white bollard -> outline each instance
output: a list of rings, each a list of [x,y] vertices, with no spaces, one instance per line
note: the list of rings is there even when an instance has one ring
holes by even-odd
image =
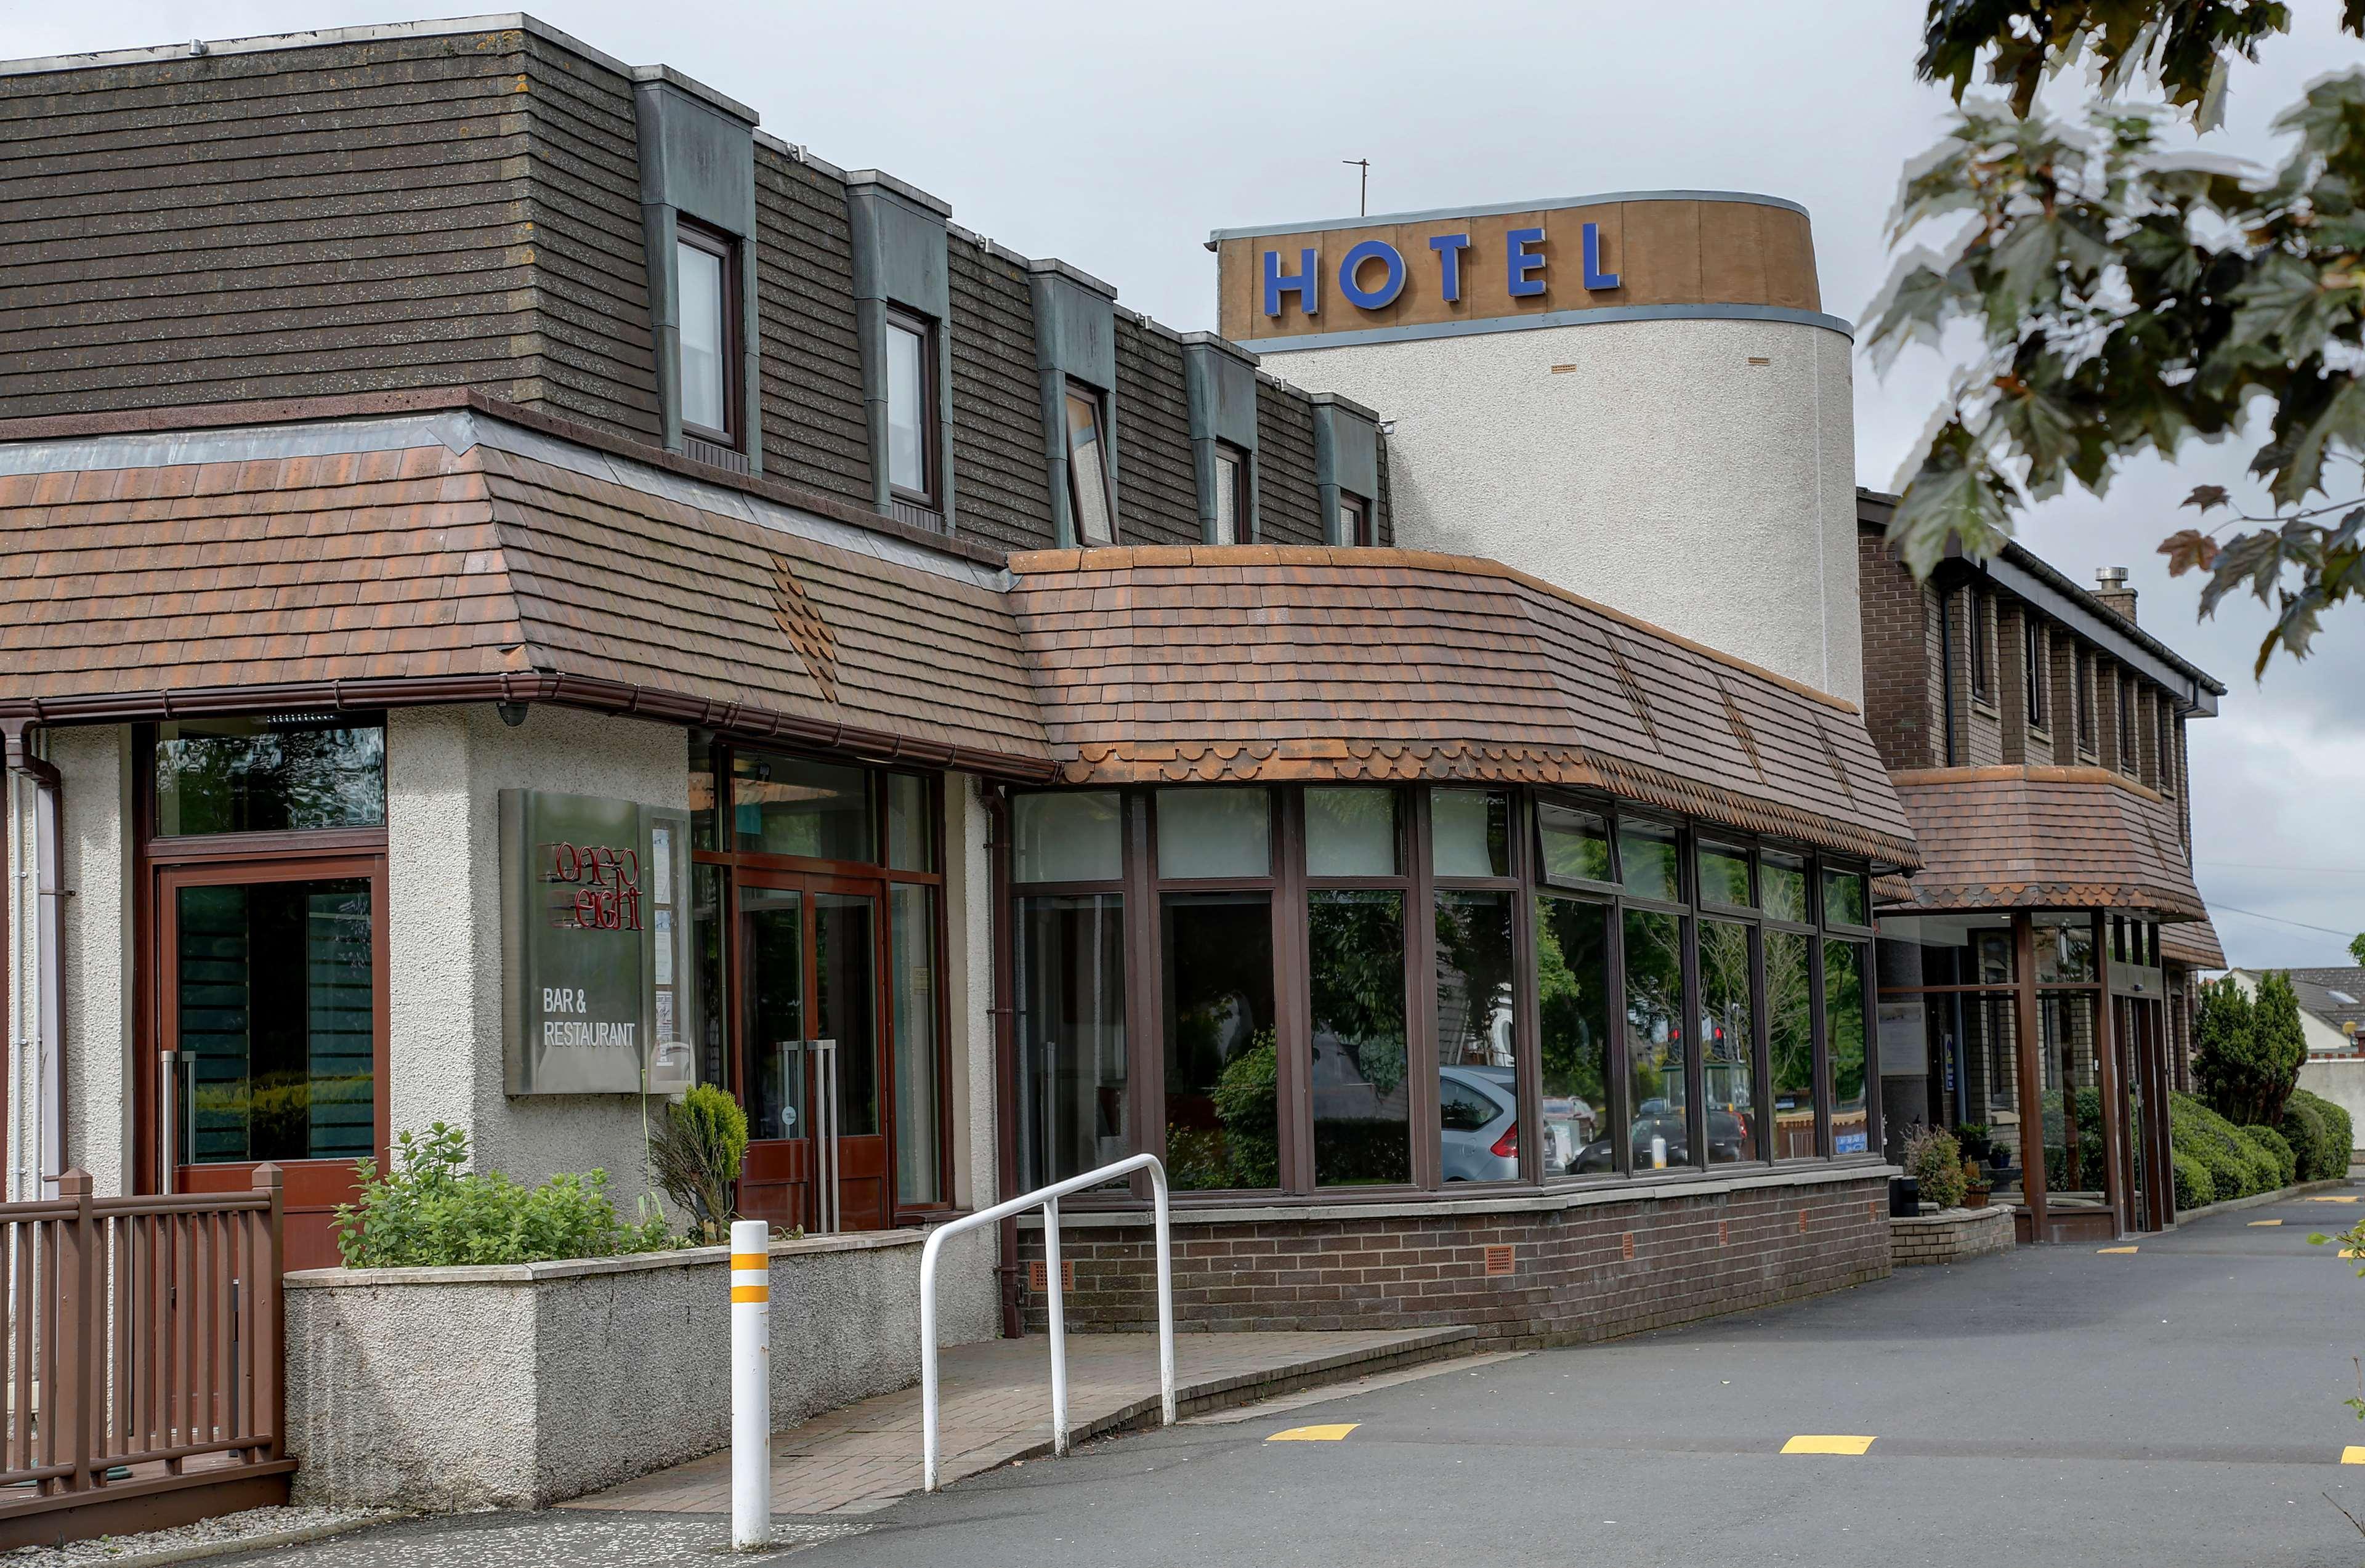
[[[768,1225],[762,1221],[734,1221],[731,1228],[732,1424],[732,1544],[734,1551],[756,1550],[770,1545],[772,1501],[769,1453],[770,1421]]]

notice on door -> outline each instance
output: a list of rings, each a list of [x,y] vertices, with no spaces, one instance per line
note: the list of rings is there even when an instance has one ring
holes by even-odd
[[[664,1092],[672,1088],[672,1036],[679,1024],[673,982],[686,955],[673,950],[685,934],[670,905],[674,890],[687,883],[687,868],[668,863],[688,841],[680,812],[633,802],[512,789],[500,792],[505,1000],[505,1089],[510,1094]]]

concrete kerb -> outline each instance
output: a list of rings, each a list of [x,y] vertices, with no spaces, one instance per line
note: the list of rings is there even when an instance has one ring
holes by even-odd
[[[2352,1178],[2334,1178],[2304,1182],[2236,1199],[2225,1200],[2188,1211],[2179,1211],[2175,1215],[2175,1226],[2213,1215],[2234,1212],[2267,1205],[2333,1188],[2348,1186]]]
[[[106,1568],[165,1568],[174,1564],[307,1544],[369,1528],[397,1523],[421,1516],[404,1512],[386,1512],[241,1537],[192,1542],[144,1551],[133,1551],[104,1558]]]

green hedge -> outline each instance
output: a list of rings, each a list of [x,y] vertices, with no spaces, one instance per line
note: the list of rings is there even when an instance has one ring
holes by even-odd
[[[2214,1193],[2213,1201],[2226,1201],[2270,1190],[2276,1185],[2277,1168],[2271,1154],[2243,1140],[2235,1126],[2191,1094],[2171,1094],[2171,1140],[2174,1152],[2198,1161],[2207,1171]]]
[[[2354,1130],[2350,1114],[2344,1107],[2303,1089],[2293,1089],[2286,1107],[2286,1115],[2312,1115],[2323,1125],[2315,1159],[2308,1167],[2307,1180],[2345,1179],[2348,1173]]]
[[[2265,1126],[2245,1126],[2236,1129],[2238,1136],[2255,1150],[2264,1155],[2273,1163],[2272,1187],[2291,1186],[2296,1179],[2296,1161],[2292,1146],[2276,1130]]]
[[[2208,1167],[2196,1157],[2177,1151],[2172,1157],[2176,1207],[2180,1212],[2197,1209],[2216,1202],[2216,1191]]]

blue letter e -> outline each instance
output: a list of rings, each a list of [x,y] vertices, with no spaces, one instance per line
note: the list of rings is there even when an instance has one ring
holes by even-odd
[[[1300,272],[1293,276],[1281,274],[1278,251],[1263,252],[1263,314],[1277,318],[1282,312],[1281,297],[1285,293],[1295,293],[1303,313],[1311,318],[1318,313],[1318,284],[1317,253],[1314,248],[1301,250]]]
[[[1530,252],[1530,246],[1542,244],[1546,231],[1541,227],[1512,230],[1507,232],[1507,292],[1514,297],[1540,296],[1545,292],[1546,285],[1542,278],[1527,276],[1530,273],[1541,271],[1546,267],[1547,258]]]

